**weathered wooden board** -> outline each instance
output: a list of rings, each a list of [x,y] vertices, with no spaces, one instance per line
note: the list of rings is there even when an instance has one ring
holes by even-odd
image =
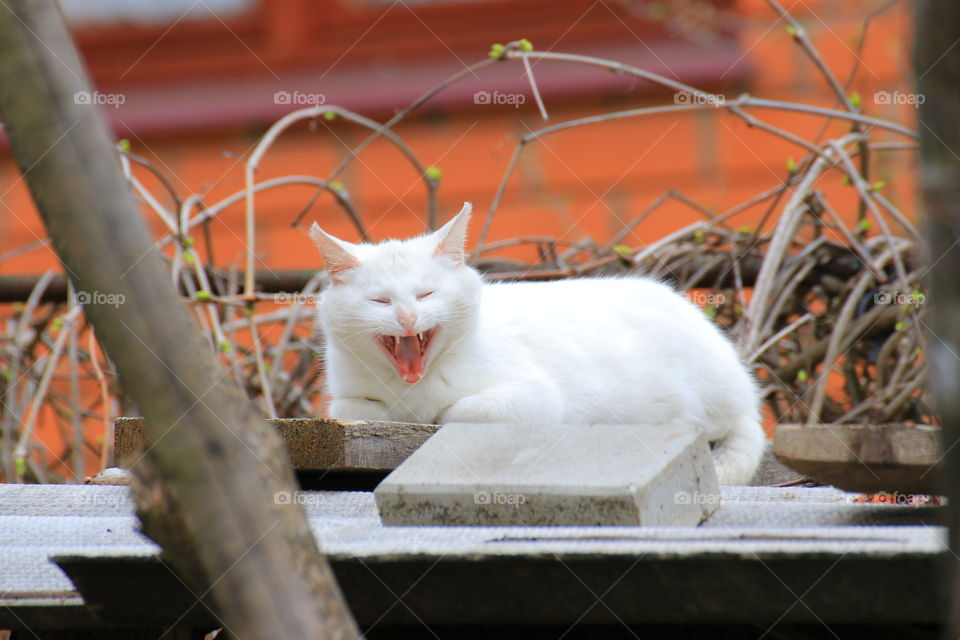
[[[370,421],[341,421],[329,419],[304,419],[272,419],[290,452],[293,468],[298,471],[368,471],[389,473],[438,430],[440,426],[406,423]],[[117,466],[127,468],[140,457],[145,440],[142,428],[143,417],[122,417],[115,420],[115,457]],[[750,485],[765,485],[800,479],[802,474],[784,468],[768,448],[760,469]],[[93,484],[127,484],[127,478],[96,477],[88,481]]]
[[[344,421],[330,419],[304,418],[300,419],[275,419],[270,421],[277,429],[289,453],[292,466],[297,471],[391,471],[440,428],[440,426],[390,422]],[[120,417],[115,422],[115,459],[118,467],[128,468],[140,458],[146,441],[143,431],[143,417]]]
[[[940,428],[924,425],[817,425],[781,424],[776,428],[773,450],[778,459],[788,466],[817,480],[849,491],[872,492],[897,492],[905,494],[942,494],[940,461],[942,457]]]

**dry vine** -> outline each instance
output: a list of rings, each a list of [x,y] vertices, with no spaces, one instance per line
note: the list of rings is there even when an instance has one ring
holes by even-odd
[[[329,194],[365,240],[370,237],[350,194],[336,179],[371,142],[382,136],[396,147],[421,178],[427,194],[427,228],[436,228],[439,178],[392,129],[437,94],[488,65],[522,63],[541,115],[548,116],[530,61],[549,60],[597,67],[698,97],[689,104],[672,104],[606,113],[550,125],[520,137],[484,219],[472,262],[492,280],[539,280],[633,272],[669,280],[682,290],[710,296],[706,312],[735,337],[743,357],[755,368],[767,403],[776,421],[845,423],[862,422],[936,422],[921,392],[926,372],[923,293],[919,288],[926,261],[920,238],[908,215],[898,210],[869,179],[870,157],[914,148],[915,133],[906,126],[864,115],[846,93],[857,69],[842,86],[798,23],[774,0],[767,2],[789,25],[790,33],[836,95],[837,109],[744,96],[726,100],[646,70],[590,56],[538,51],[525,40],[495,46],[489,57],[446,79],[382,124],[340,107],[326,105],[294,111],[272,125],[245,161],[245,188],[215,203],[205,203],[200,195],[181,196],[158,167],[120,147],[120,162],[132,190],[165,227],[155,246],[168,258],[172,282],[184,292],[201,328],[235,380],[269,417],[314,414],[322,404],[318,351],[311,337],[311,299],[325,284],[322,272],[303,278],[289,294],[268,293],[256,278],[255,245],[256,195],[269,190],[304,184],[317,190],[292,223],[297,226],[321,194]],[[616,235],[601,242],[569,242],[545,235],[487,242],[489,230],[523,152],[544,138],[575,127],[666,112],[692,112],[707,109],[730,113],[751,127],[790,142],[807,155],[789,165],[781,184],[718,214],[675,190],[668,190],[632,218]],[[110,416],[133,413],[80,313],[84,300],[69,294],[67,303],[43,302],[56,274],[38,277],[27,299],[14,305],[0,332],[0,399],[0,464],[7,481],[62,479],[50,469],[62,460],[74,480],[82,476],[84,447],[108,464]],[[277,139],[296,122],[343,120],[371,131],[325,178],[297,174],[256,182],[258,165]],[[212,219],[241,202],[245,208],[246,270],[219,270],[213,262],[208,225]],[[680,202],[704,218],[644,247],[627,247],[622,243],[668,201]],[[817,185],[821,177],[837,171],[858,191],[857,224],[850,226]],[[817,139],[807,140],[765,121],[754,113],[777,110],[823,117],[826,123]],[[42,412],[60,428],[64,449],[50,452],[34,429]],[[527,264],[495,257],[497,251],[520,244],[538,248],[539,261]],[[730,218],[759,206],[765,212],[751,229],[731,228]],[[84,440],[83,420],[103,421],[104,441]],[[837,138],[821,140],[831,120],[849,123],[849,132]],[[144,186],[141,173],[152,174],[165,193],[159,197]],[[272,344],[263,339],[264,330],[278,323],[283,329]],[[196,247],[195,233],[206,239],[206,262]],[[66,375],[69,391],[58,390],[50,380]],[[874,140],[881,131],[903,139]],[[80,393],[91,384],[97,393]]]

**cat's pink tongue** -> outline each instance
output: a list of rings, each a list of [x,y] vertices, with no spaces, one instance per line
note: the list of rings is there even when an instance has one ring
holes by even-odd
[[[415,336],[400,337],[399,342],[396,346],[395,353],[398,371],[404,381],[408,383],[416,383],[421,379],[424,371],[424,361],[419,338]]]

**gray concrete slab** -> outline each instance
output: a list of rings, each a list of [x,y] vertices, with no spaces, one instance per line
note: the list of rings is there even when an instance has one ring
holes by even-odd
[[[684,427],[604,425],[553,426],[535,425],[449,424],[435,434],[387,476],[374,492],[385,525],[472,525],[695,526],[705,519],[719,504],[720,492],[708,445],[701,435]]]

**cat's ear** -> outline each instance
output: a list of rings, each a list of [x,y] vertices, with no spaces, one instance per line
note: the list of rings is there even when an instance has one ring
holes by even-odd
[[[341,282],[340,275],[347,270],[358,267],[360,263],[356,256],[350,250],[350,244],[325,233],[315,221],[310,228],[310,236],[322,255],[328,273],[333,283],[337,284]]]
[[[457,264],[462,264],[465,260],[465,246],[467,230],[473,204],[464,201],[463,207],[457,215],[432,235],[437,243],[434,255],[448,259]]]

